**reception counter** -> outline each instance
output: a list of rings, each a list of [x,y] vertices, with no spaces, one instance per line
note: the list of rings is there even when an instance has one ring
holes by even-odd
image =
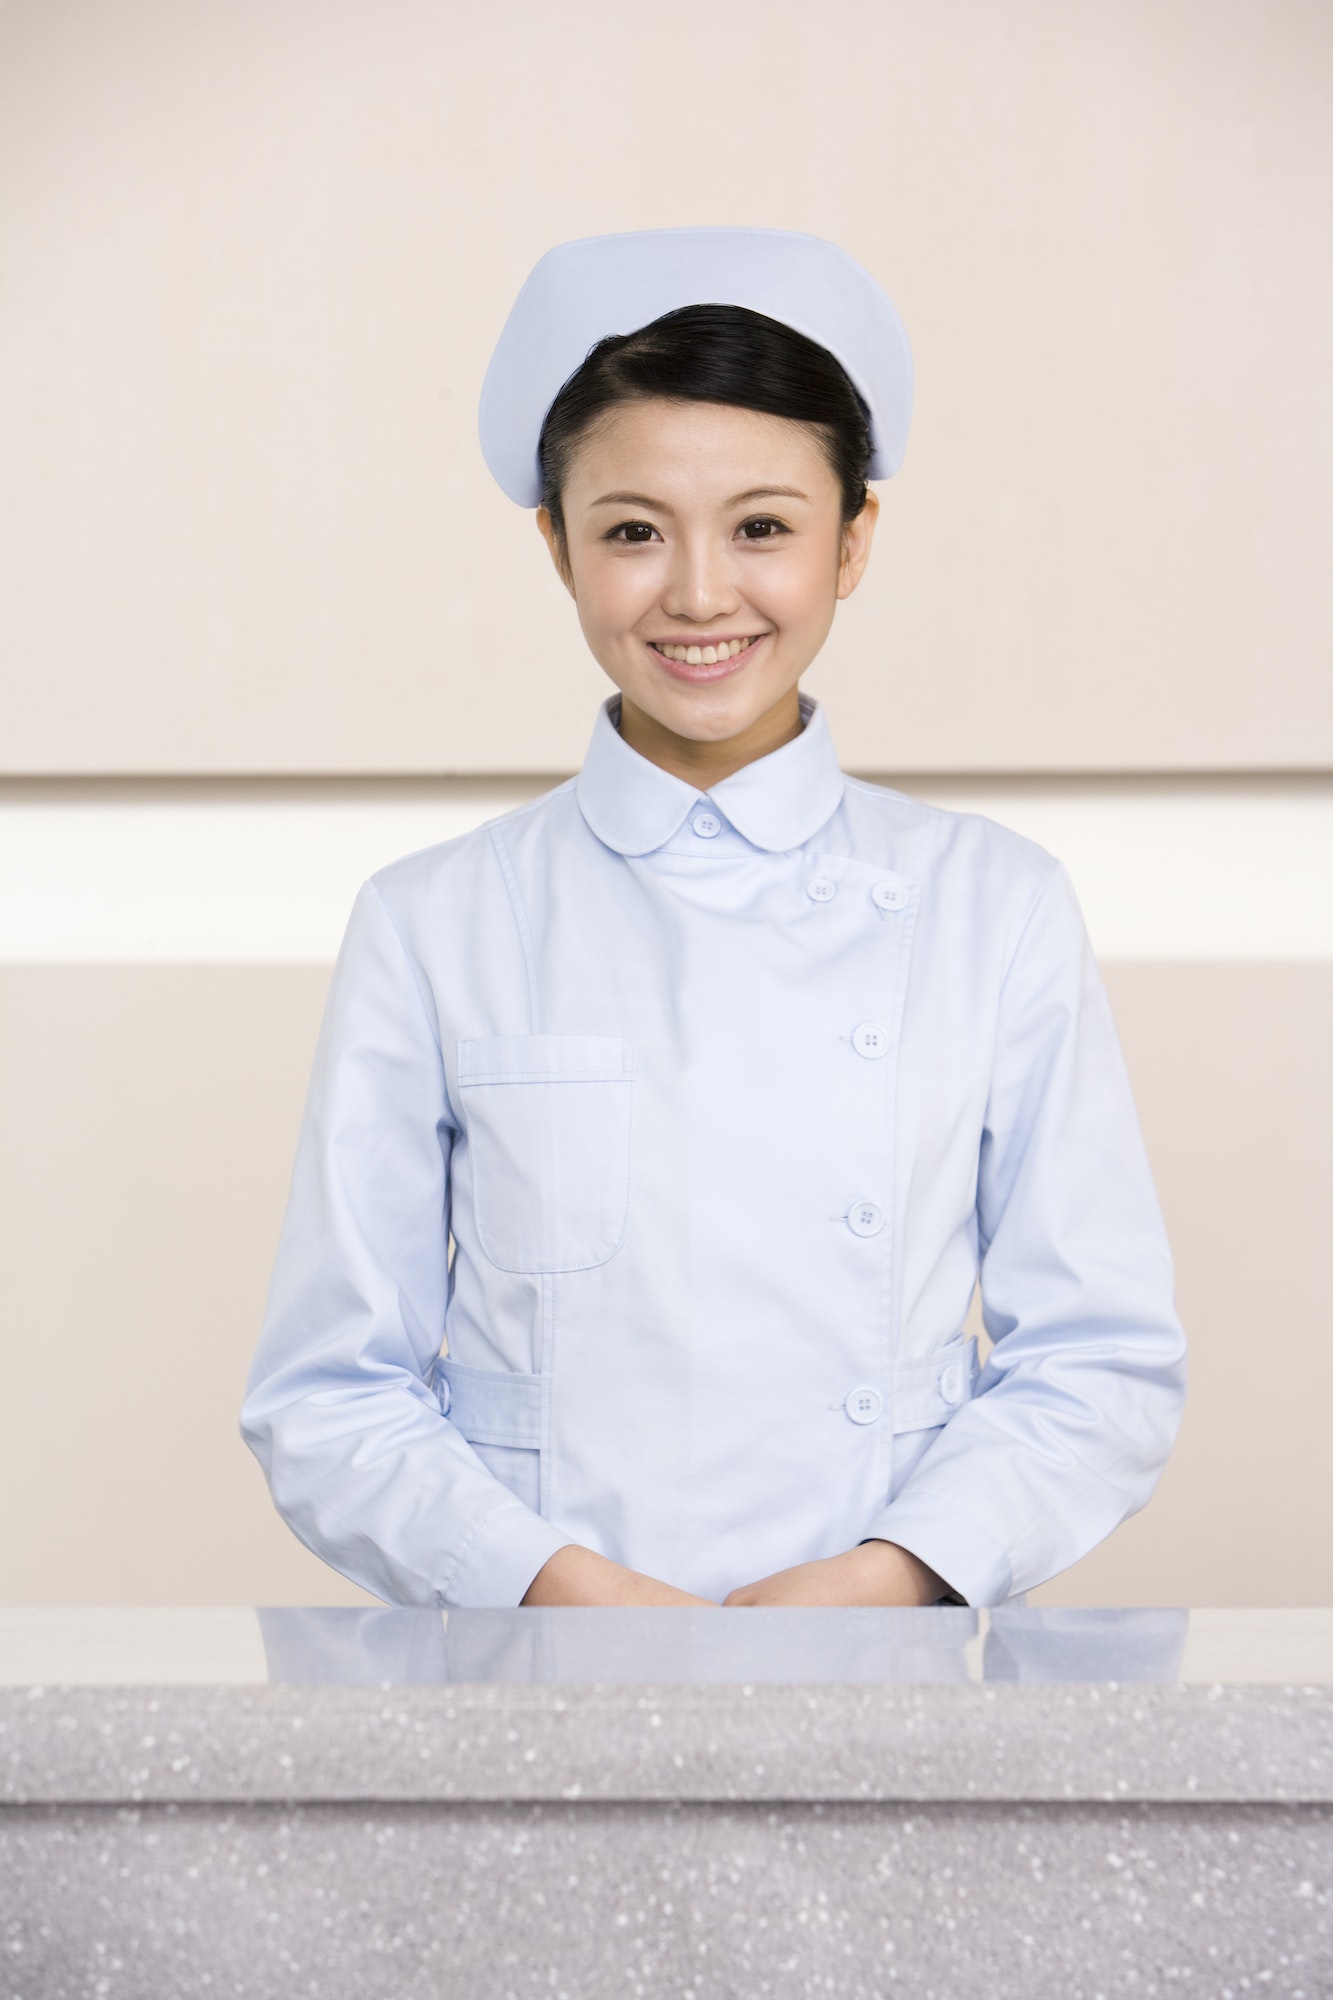
[[[1333,1993],[1333,1612],[968,1610],[435,1612],[412,1610],[0,1611],[0,1992],[13,1999],[200,1995],[609,2000],[641,1995],[1030,2000],[1178,1994],[1323,2000]]]

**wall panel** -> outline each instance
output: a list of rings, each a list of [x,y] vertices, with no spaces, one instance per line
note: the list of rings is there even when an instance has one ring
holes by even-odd
[[[0,1602],[94,1604],[341,1603],[373,1601],[305,1551],[274,1513],[260,1470],[238,1435],[237,1416],[279,1226],[328,971],[179,968],[11,969],[0,975],[0,1209],[4,1214],[3,1342],[6,1389],[0,1405]]]
[[[1333,11],[1316,0],[1218,6],[1204,0],[841,1],[835,20],[808,0],[771,0],[761,13],[695,0],[616,14],[589,0],[482,8],[404,0],[9,0],[0,14],[0,763],[9,772],[537,772],[573,768],[583,751],[587,698],[605,689],[531,526],[488,482],[475,441],[475,400],[489,350],[520,280],[541,250],[568,236],[653,224],[742,223],[804,228],[840,240],[886,283],[903,311],[919,364],[915,430],[902,475],[888,486],[876,560],[813,677],[853,767],[908,771],[1291,769],[1333,764],[1333,499],[1326,473],[1333,451]]]

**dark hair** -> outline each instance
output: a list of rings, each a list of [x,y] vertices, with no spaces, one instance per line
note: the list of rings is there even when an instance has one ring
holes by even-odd
[[[727,404],[814,425],[842,490],[842,520],[852,521],[863,509],[872,447],[869,410],[840,363],[822,346],[782,322],[746,308],[717,304],[696,304],[672,310],[633,333],[604,337],[563,385],[546,414],[539,441],[544,503],[563,542],[564,528],[561,494],[575,449],[590,427],[609,409],[630,401],[658,398]]]

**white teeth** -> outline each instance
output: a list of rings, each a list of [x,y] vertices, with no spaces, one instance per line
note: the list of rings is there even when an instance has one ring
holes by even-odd
[[[656,648],[666,657],[687,664],[715,664],[726,659],[735,657],[755,643],[754,637],[721,642],[716,646],[691,646],[664,644]]]

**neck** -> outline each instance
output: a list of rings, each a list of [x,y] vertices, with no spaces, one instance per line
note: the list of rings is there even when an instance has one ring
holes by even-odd
[[[620,736],[640,755],[704,792],[746,765],[774,751],[801,733],[803,725],[795,686],[739,734],[715,742],[680,736],[621,694]]]

